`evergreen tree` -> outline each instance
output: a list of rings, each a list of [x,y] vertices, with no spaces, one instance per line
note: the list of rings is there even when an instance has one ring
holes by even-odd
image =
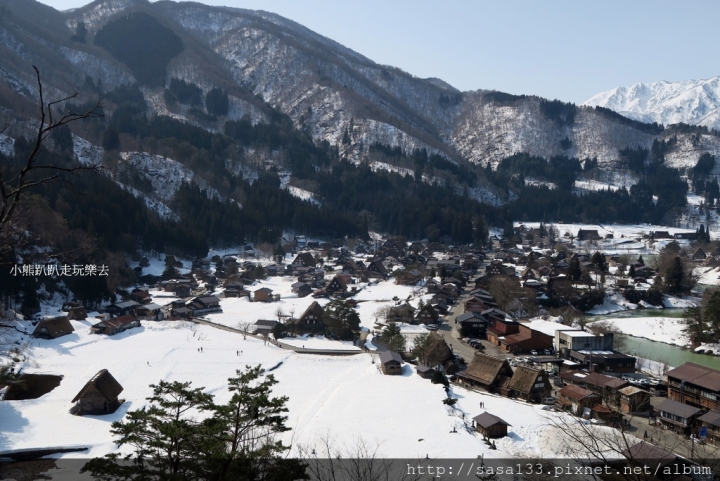
[[[636,274],[634,265],[630,265],[629,271],[628,272],[628,276],[633,279],[635,278]]]
[[[353,340],[360,327],[360,318],[355,309],[342,299],[334,299],[324,307],[323,321],[334,338],[342,340]]]
[[[580,264],[577,256],[573,256],[570,260],[568,268],[568,276],[571,280],[575,281],[580,279],[582,272]]]
[[[214,404],[213,395],[205,393],[203,388],[193,388],[187,383],[161,381],[158,385],[152,385],[153,395],[148,398],[149,406],[128,413],[125,418],[112,424],[112,434],[117,437],[116,444],[131,448],[132,452],[122,457],[116,453],[89,461],[81,471],[90,473],[98,479],[129,480],[173,480],[186,479],[228,481],[237,479],[248,480],[271,479],[282,481],[307,478],[303,465],[296,460],[285,459],[280,455],[289,448],[276,439],[276,435],[289,430],[286,425],[287,397],[272,397],[272,388],[277,382],[272,375],[264,376],[263,368],[246,366],[245,371],[237,371],[236,377],[228,379],[228,389],[232,396],[226,404]]]
[[[383,342],[388,345],[389,350],[400,353],[406,351],[406,341],[404,336],[395,322],[390,322],[383,331],[381,337]]]
[[[684,285],[684,270],[682,260],[677,255],[672,261],[665,274],[665,284],[671,292],[682,292]]]
[[[180,276],[179,272],[172,263],[168,263],[165,268],[162,274],[162,278],[165,280],[176,279]]]

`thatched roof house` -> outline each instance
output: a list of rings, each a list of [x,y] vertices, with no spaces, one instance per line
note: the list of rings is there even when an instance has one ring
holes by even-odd
[[[74,332],[74,328],[66,316],[62,316],[53,318],[45,319],[38,322],[31,336],[47,339],[54,339]]]
[[[461,382],[482,387],[487,390],[493,392],[497,390],[504,390],[503,385],[512,377],[513,372],[507,360],[494,357],[483,354],[476,353],[466,371],[462,372],[457,375]]]
[[[100,415],[114,412],[121,404],[118,396],[123,390],[123,388],[107,369],[103,369],[87,382],[83,388],[78,393],[72,401],[76,405],[72,408],[71,413],[80,415],[87,414],[91,414]]]
[[[545,371],[526,366],[519,366],[514,369],[513,375],[507,383],[505,387],[510,390],[510,396],[520,398],[528,401],[539,402],[548,395],[551,390],[550,382]]]

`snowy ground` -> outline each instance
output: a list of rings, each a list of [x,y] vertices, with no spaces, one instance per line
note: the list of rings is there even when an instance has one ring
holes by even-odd
[[[450,409],[441,402],[445,397],[443,388],[417,376],[411,366],[405,365],[403,376],[384,376],[373,362],[373,356],[364,354],[348,357],[304,355],[281,349],[250,337],[246,339],[211,327],[179,322],[144,322],[141,327],[110,337],[89,334],[89,327],[96,319],[83,321],[73,321],[75,333],[55,340],[31,340],[25,351],[24,372],[61,374],[65,377],[59,387],[37,400],[0,402],[0,451],[55,447],[88,446],[89,452],[64,455],[70,457],[97,456],[118,450],[110,433],[110,423],[122,418],[126,412],[146,405],[145,399],[151,392],[149,384],[164,380],[190,381],[216,395],[219,403],[227,399],[226,380],[245,365],[260,363],[267,368],[274,367],[273,373],[279,381],[274,394],[289,396],[289,426],[293,428],[286,440],[295,446],[315,444],[321,438],[329,436],[347,447],[360,440],[379,445],[381,457],[475,457],[480,454],[490,457],[562,455],[565,451],[554,437],[545,435],[549,420],[561,416],[543,409],[546,408],[453,387],[453,396],[459,399],[455,409]],[[106,367],[124,388],[120,398],[127,400],[116,413],[104,416],[74,416],[69,414],[72,398],[93,375]],[[491,451],[477,435],[466,430],[464,422],[480,413],[479,404],[482,400],[486,410],[511,422],[508,437],[498,441],[498,451]]]
[[[658,317],[631,317],[633,318],[611,319],[607,319],[599,322],[607,323],[615,327],[625,334],[648,339],[654,341],[686,347],[690,346],[690,341],[684,330],[686,326],[683,322],[683,318]]]
[[[355,346],[349,341],[341,341],[329,340],[322,336],[313,336],[304,335],[293,338],[287,337],[280,340],[281,343],[296,347],[308,349],[335,351],[361,351],[359,347]]]

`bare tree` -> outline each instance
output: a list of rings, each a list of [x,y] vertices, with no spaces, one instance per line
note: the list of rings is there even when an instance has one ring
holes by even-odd
[[[407,481],[425,479],[424,477],[409,470],[407,460],[398,460],[385,458],[380,451],[381,443],[371,443],[362,438],[356,438],[349,444],[341,444],[328,433],[311,445],[298,445],[299,458],[307,464],[307,472],[311,479],[319,481],[333,481],[337,480],[360,481],[388,481],[392,480]],[[417,460],[417,464],[422,464],[426,460]]]
[[[237,328],[242,332],[243,338],[245,341],[247,338],[248,332],[249,332],[252,325],[253,325],[251,322],[247,321],[243,321],[239,323],[238,322]]]
[[[39,185],[59,181],[65,181],[60,174],[64,173],[75,174],[80,171],[97,171],[101,168],[98,164],[63,167],[58,165],[37,163],[42,145],[53,131],[63,126],[82,119],[101,117],[102,104],[100,99],[89,109],[76,113],[67,110],[59,119],[55,118],[52,110],[59,104],[79,96],[77,92],[64,98],[46,103],[44,96],[40,73],[37,67],[33,65],[36,75],[39,93],[40,116],[32,150],[25,161],[21,170],[6,179],[0,171],[0,232],[10,224],[24,194],[29,190]],[[38,179],[33,175],[38,172],[42,173]],[[0,133],[4,132],[9,125],[5,125]]]
[[[547,417],[551,428],[558,431],[556,438],[562,440],[561,449],[578,463],[585,466],[614,466],[613,472],[617,474],[618,478],[635,481],[656,479],[654,469],[658,461],[658,453],[670,453],[682,456],[716,470],[718,464],[716,447],[707,445],[698,445],[693,440],[658,426],[648,426],[638,420],[636,426],[631,415],[625,418],[615,427],[596,425],[569,415]],[[649,473],[642,469],[630,469],[634,467],[653,464],[653,470]],[[645,445],[639,445],[642,441]]]
[[[42,145],[53,131],[59,128],[82,119],[102,117],[102,104],[100,99],[90,108],[77,113],[66,110],[64,115],[57,119],[52,110],[60,104],[78,96],[77,92],[58,100],[46,103],[39,69],[33,65],[38,85],[40,110],[37,129],[33,146],[22,166],[17,172],[7,174],[0,170],[0,257],[12,251],[13,236],[21,230],[19,225],[15,221],[15,216],[19,211],[21,202],[27,192],[40,185],[58,181],[69,182],[60,175],[64,173],[74,175],[81,171],[99,171],[99,164],[85,165],[63,166],[50,163],[38,163]],[[13,323],[0,322],[0,328],[8,328],[20,331]],[[6,123],[0,130],[0,134],[4,133],[10,125]]]

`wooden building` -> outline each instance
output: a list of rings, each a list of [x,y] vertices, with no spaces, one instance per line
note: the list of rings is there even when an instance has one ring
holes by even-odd
[[[458,373],[457,376],[461,383],[467,384],[471,386],[478,386],[490,392],[502,392],[506,394],[508,391],[504,387],[506,383],[512,376],[513,372],[507,360],[494,357],[479,353],[476,353],[466,371]]]
[[[75,397],[72,401],[75,405],[71,410],[71,414],[83,415],[87,414],[94,415],[99,415],[108,414],[114,412],[122,403],[117,397],[124,389],[108,371],[106,368],[100,371],[89,381],[85,385]]]
[[[257,302],[271,302],[273,299],[272,295],[273,291],[267,287],[263,287],[258,289],[253,292],[253,300]]]
[[[91,333],[100,334],[113,335],[132,328],[140,326],[140,321],[134,316],[127,315],[102,321],[90,327]]]
[[[510,424],[500,418],[489,413],[485,412],[473,418],[473,424],[477,432],[481,433],[486,438],[499,438],[507,436],[507,429]]]
[[[582,388],[576,385],[568,385],[559,391],[559,403],[573,414],[581,416],[586,408],[591,408],[597,404],[601,404],[602,398],[598,395],[587,389]]]
[[[716,409],[720,409],[720,371],[689,362],[687,362],[667,373],[668,385],[668,398],[675,401],[699,408],[705,411]]]
[[[689,434],[691,430],[696,424],[696,420],[703,412],[702,410],[693,406],[675,401],[671,399],[666,399],[655,408],[658,413],[658,419],[661,423],[674,431],[684,434]]]
[[[519,366],[514,369],[513,374],[506,386],[509,390],[509,396],[519,398],[529,402],[541,402],[544,397],[548,396],[551,390],[551,384],[546,372],[543,370],[525,366]]]
[[[68,319],[75,320],[85,320],[87,317],[87,312],[84,306],[74,306],[69,309],[68,314]]]
[[[417,374],[422,377],[426,379],[431,379],[434,373],[435,373],[435,369],[425,365],[426,364],[419,363],[416,368]]]
[[[35,327],[32,334],[33,337],[48,339],[54,339],[74,332],[74,329],[67,316],[58,317],[40,320]]]
[[[323,307],[316,301],[313,301],[303,313],[298,318],[294,320],[294,324],[301,330],[311,331],[324,329],[325,325],[323,321],[324,311]]]
[[[402,375],[402,360],[401,356],[397,353],[392,351],[384,351],[380,354],[380,358],[381,368],[382,372],[387,375]]]

